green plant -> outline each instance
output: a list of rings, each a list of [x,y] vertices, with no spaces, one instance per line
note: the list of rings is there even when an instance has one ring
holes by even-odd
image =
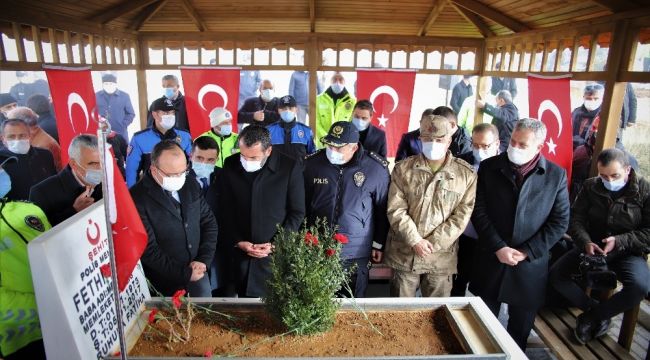
[[[313,334],[330,330],[335,320],[335,314],[340,305],[339,301],[335,299],[335,294],[348,280],[348,274],[342,266],[340,259],[342,245],[348,242],[347,237],[328,226],[325,221],[317,220],[315,225],[310,227],[305,226],[302,230],[296,232],[279,229],[274,241],[275,248],[271,256],[272,277],[268,282],[268,295],[263,299],[269,313],[289,330],[299,335]]]

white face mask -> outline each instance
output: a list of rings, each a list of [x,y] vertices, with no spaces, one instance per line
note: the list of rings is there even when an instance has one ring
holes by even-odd
[[[240,154],[240,161],[242,166],[246,172],[254,172],[260,170],[263,166],[265,162],[265,158],[264,160],[255,161],[247,160],[242,156]]]
[[[272,100],[274,97],[274,90],[272,89],[265,89],[261,91],[261,98],[265,101],[267,102]]]
[[[474,157],[480,161],[481,162],[486,159],[495,156],[497,151],[495,146],[491,146],[490,148],[486,149],[478,149],[474,148],[473,151]]]
[[[370,120],[364,120],[355,117],[355,118],[352,119],[352,123],[356,126],[359,131],[363,131],[367,129],[368,128],[370,124]]]
[[[162,115],[160,125],[163,129],[168,130],[174,127],[176,119],[175,120],[175,115]]]
[[[332,91],[336,94],[340,94],[343,90],[346,87],[342,84],[337,82],[331,85]]]
[[[28,140],[8,140],[7,142],[7,146],[8,150],[16,154],[27,154],[30,148],[30,141]]]
[[[117,84],[115,83],[110,83],[106,82],[108,83],[103,83],[103,89],[106,93],[111,94],[115,93],[117,89]]]
[[[446,154],[447,150],[447,146],[445,143],[433,142],[422,142],[423,153],[426,158],[430,160],[439,160],[444,158]]]
[[[585,100],[584,103],[585,108],[589,111],[591,111],[595,110],[601,106],[602,104],[602,99],[600,100]]]
[[[509,161],[518,166],[520,166],[532,160],[536,156],[537,152],[532,150],[527,150],[516,148],[511,145],[510,144],[507,150],[507,154]]]
[[[186,173],[184,173],[180,176],[171,177],[169,176],[163,176],[163,180],[161,186],[163,189],[171,192],[175,191],[179,191],[183,186],[185,182],[186,178]]]
[[[342,165],[346,163],[344,157],[345,159],[345,155],[339,152],[333,150],[328,147],[326,149],[326,156],[329,162],[334,165]]]
[[[601,177],[603,184],[607,190],[612,191],[618,191],[622,189],[626,184],[626,181],[624,177],[621,178],[616,180],[611,181],[605,180],[605,179]]]

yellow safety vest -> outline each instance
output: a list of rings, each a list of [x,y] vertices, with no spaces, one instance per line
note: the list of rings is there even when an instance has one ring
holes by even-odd
[[[354,106],[357,100],[348,93],[343,97],[339,99],[335,105],[333,100],[327,92],[324,92],[317,96],[316,103],[316,121],[315,142],[317,147],[321,148],[325,146],[319,141],[322,137],[326,136],[332,124],[333,123],[339,121],[350,121],[353,111]]]

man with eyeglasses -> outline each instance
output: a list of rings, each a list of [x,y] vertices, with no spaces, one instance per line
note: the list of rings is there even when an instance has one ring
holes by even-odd
[[[211,263],[215,253],[217,238],[217,223],[211,209],[193,179],[186,180],[188,169],[187,159],[183,149],[175,141],[165,140],[155,145],[151,154],[151,163],[142,180],[131,188],[131,194],[148,235],[148,244],[141,258],[146,276],[154,288],[164,296],[170,296],[177,290],[186,290],[191,297],[211,297],[211,289],[206,267]]]
[[[150,108],[154,121],[150,127],[134,134],[127,150],[126,167],[126,181],[128,186],[131,187],[137,182],[141,175],[140,174],[148,169],[150,164],[150,155],[155,145],[164,140],[172,140],[179,144],[188,156],[191,154],[192,140],[190,133],[176,127],[175,107],[172,101],[163,97],[156,100],[152,103]]]
[[[472,150],[460,155],[459,158],[466,161],[477,172],[482,161],[499,154],[499,146],[500,146],[498,129],[493,125],[489,123],[482,123],[473,127],[471,140]],[[470,220],[462,235],[459,238],[458,263],[458,271],[454,278],[451,292],[451,296],[464,297],[466,292],[473,266],[473,258],[476,244],[478,240],[478,235]]]

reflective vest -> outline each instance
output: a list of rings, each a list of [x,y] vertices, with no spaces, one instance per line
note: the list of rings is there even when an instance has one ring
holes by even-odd
[[[32,342],[42,338],[27,249],[27,243],[52,228],[42,210],[35,205],[30,203],[2,199],[0,205],[0,334],[0,352],[5,356],[9,355]]]
[[[336,105],[330,96],[326,91],[317,96],[316,101],[316,126],[315,143],[318,148],[323,148],[324,146],[320,141],[322,137],[326,136],[332,124],[332,123],[340,121],[351,121],[351,118],[356,99],[348,93],[337,101]]]
[[[209,130],[198,137],[206,136],[211,138],[215,140],[219,147],[219,155],[215,164],[218,167],[222,168],[224,162],[226,158],[233,154],[239,153],[239,148],[238,150],[237,145],[238,133],[232,133],[226,137],[222,137],[218,135],[213,131]]]

